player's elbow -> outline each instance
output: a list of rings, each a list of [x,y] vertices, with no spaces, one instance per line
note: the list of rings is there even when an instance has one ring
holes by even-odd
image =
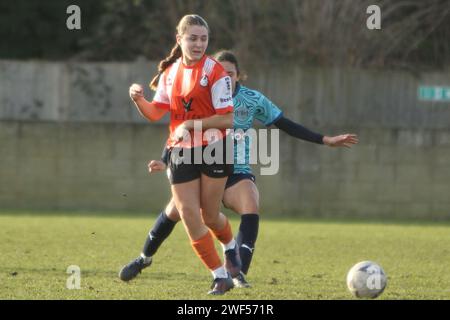
[[[159,114],[157,114],[153,113],[151,114],[146,118],[150,121],[153,122],[155,122],[161,120],[161,119],[164,115],[164,113],[162,114],[157,113]]]
[[[150,104],[149,106],[141,108],[139,106],[138,109],[141,115],[142,116],[148,120],[152,122],[158,121],[165,115],[166,111],[161,109],[159,109],[154,106]]]
[[[156,121],[154,116],[150,113],[144,112],[138,108],[139,113],[142,117],[151,122],[152,122]]]

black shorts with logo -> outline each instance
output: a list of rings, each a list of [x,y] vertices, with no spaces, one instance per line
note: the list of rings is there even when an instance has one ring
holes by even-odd
[[[197,152],[202,155],[206,147],[206,146],[191,148],[189,157],[188,150],[176,147],[167,150],[168,177],[171,184],[178,184],[192,181],[201,177],[201,173],[212,178],[222,178],[227,177],[233,173],[234,168],[233,161],[229,164],[226,163],[226,155],[227,153],[225,141],[218,141],[222,144],[218,146],[222,150],[222,154],[216,162],[209,163],[202,157],[195,158],[195,153]],[[216,152],[212,152],[212,156],[214,156]],[[197,164],[195,160],[201,160]],[[213,143],[210,147],[214,147]]]
[[[256,184],[256,179],[254,175],[250,173],[235,173],[237,174],[233,174],[228,177],[225,187],[225,189],[227,189],[233,186],[239,182],[243,180],[249,180]]]

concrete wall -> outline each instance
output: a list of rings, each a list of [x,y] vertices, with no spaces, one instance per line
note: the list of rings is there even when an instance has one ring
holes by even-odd
[[[262,197],[263,207],[269,207],[276,212],[278,207],[278,211],[331,217],[338,216],[380,217],[443,218],[450,219],[450,172],[449,168],[450,158],[450,130],[371,129],[363,128],[357,130],[362,143],[353,149],[333,149],[311,145],[286,138],[281,145],[282,155],[280,174],[274,177],[261,177],[259,185],[270,197]],[[328,128],[332,132],[342,132],[346,129]]]
[[[150,126],[138,124],[72,123],[10,121],[0,123],[0,208],[81,209],[125,209],[146,210],[159,207],[170,198],[167,179],[164,173],[152,176],[146,173],[148,159],[159,159],[167,134],[167,128],[160,126]]]
[[[360,136],[360,145],[352,149],[332,149],[296,140],[281,133],[280,154],[281,165],[279,175],[258,177],[263,214],[291,214],[317,216],[397,217],[401,218],[450,219],[450,104],[418,101],[417,96],[418,85],[449,85],[450,76],[446,74],[430,74],[414,75],[402,72],[294,68],[290,69],[268,67],[249,70],[248,86],[261,90],[284,110],[286,116],[322,133],[331,134],[354,132]],[[148,176],[145,163],[150,159],[159,157],[167,132],[166,125],[145,124],[128,100],[128,85],[133,82],[148,83],[156,65],[142,61],[126,64],[82,64],[2,61],[0,67],[0,208],[25,208],[158,210],[170,198],[166,175]]]
[[[130,107],[131,103],[128,94],[129,85],[134,82],[143,83],[147,95],[151,95],[148,84],[156,69],[155,64],[144,61],[138,61],[134,63],[75,63],[33,62],[0,61],[0,119],[15,120],[41,120],[46,121],[127,123],[125,122],[146,123],[135,110]]]

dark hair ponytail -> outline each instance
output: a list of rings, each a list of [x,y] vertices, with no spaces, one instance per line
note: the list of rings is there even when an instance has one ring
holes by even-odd
[[[167,68],[174,63],[177,59],[181,57],[182,53],[182,51],[180,45],[176,44],[172,49],[170,55],[160,62],[158,68],[158,74],[154,77],[150,83],[150,87],[151,89],[156,91],[160,77]]]
[[[238,61],[236,56],[232,51],[226,50],[222,50],[214,54],[214,58],[219,62],[227,62],[232,63],[236,67],[237,75],[240,79],[240,80],[244,81],[247,79],[247,75],[245,72],[241,72]]]

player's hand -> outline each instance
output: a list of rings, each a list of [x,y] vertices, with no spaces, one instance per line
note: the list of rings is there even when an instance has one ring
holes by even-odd
[[[173,138],[176,142],[178,142],[182,140],[186,140],[189,138],[190,132],[189,134],[189,129],[186,124],[187,121],[177,127],[174,133]]]
[[[130,98],[135,102],[144,97],[143,92],[143,88],[141,85],[137,84],[134,84],[130,86],[129,91]]]
[[[148,164],[148,169],[149,173],[152,173],[162,171],[166,169],[166,166],[164,162],[157,160],[151,160]]]
[[[346,134],[342,135],[334,136],[332,137],[324,136],[323,141],[325,145],[332,147],[344,147],[351,148],[351,146],[356,144],[359,142],[358,138],[356,134]]]

